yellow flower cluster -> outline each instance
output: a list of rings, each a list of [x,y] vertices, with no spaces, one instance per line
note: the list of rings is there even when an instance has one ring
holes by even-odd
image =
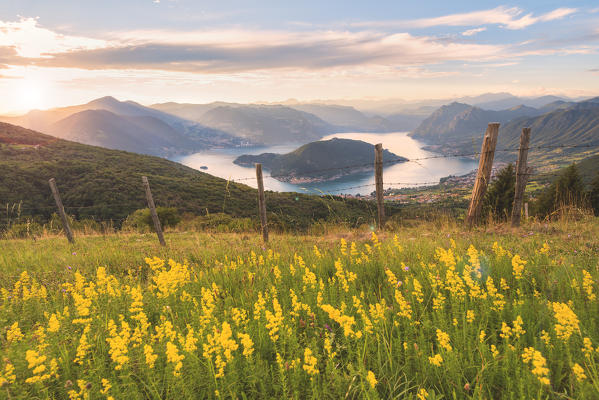
[[[315,358],[312,351],[310,348],[306,347],[304,353],[304,363],[302,367],[309,375],[313,376],[319,374],[319,371],[317,367],[317,361],[318,361],[316,357]]]
[[[431,357],[430,355],[428,358],[430,364],[440,367],[443,362],[443,359],[441,355],[439,354],[435,354],[435,355]]]
[[[528,347],[523,350],[522,358],[524,363],[528,364],[532,363],[533,368],[531,371],[538,379],[542,384],[548,385],[550,384],[549,375],[549,370],[547,367],[546,360],[539,351],[536,350],[532,347]]]
[[[447,351],[450,352],[452,351],[452,347],[450,343],[450,338],[448,334],[437,328],[436,332],[437,340],[440,346]]]
[[[523,260],[522,260],[520,256],[516,254],[512,259],[512,263],[513,273],[515,279],[521,279],[524,268],[527,262]]]
[[[367,375],[366,379],[372,389],[374,389],[378,382],[373,372],[369,370],[367,373]]]
[[[214,326],[212,334],[208,334],[206,338],[207,342],[203,344],[203,354],[206,359],[213,360],[217,371],[214,377],[219,378],[224,376],[224,369],[227,364],[233,357],[232,352],[238,350],[238,345],[233,338],[232,330],[230,324],[226,322],[223,322],[220,329],[215,328]]]
[[[573,333],[579,331],[579,321],[577,316],[567,304],[556,302],[550,304],[553,308],[555,319],[556,317],[557,322],[555,326],[555,331],[558,338],[567,341]]]

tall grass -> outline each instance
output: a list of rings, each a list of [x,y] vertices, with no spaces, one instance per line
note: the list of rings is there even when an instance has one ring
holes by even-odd
[[[373,235],[368,228],[350,231],[322,229],[317,236],[275,235],[266,247],[255,234],[187,233],[173,232],[167,235],[168,247],[160,248],[153,234],[116,234],[78,237],[75,246],[60,237],[0,241],[1,340],[0,374],[1,390],[8,398],[385,398],[598,398],[599,332],[597,290],[599,251],[599,222],[595,219],[529,224],[516,232],[501,224],[466,233],[453,223],[427,224]]]

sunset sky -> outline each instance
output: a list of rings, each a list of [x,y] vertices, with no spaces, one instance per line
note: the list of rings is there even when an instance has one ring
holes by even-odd
[[[571,96],[599,96],[599,4],[595,1],[521,1],[515,4],[484,1],[307,1],[295,2],[269,1],[115,0],[1,0],[0,10],[0,113],[17,113],[33,108],[44,108],[81,103],[106,95],[148,103],[171,101],[203,103],[218,100],[244,102],[325,99],[395,98],[404,99],[445,98],[489,92],[509,92],[519,95],[561,94]]]

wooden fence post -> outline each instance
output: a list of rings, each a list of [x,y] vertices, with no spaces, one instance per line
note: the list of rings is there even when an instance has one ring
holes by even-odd
[[[482,209],[482,204],[491,175],[494,156],[500,123],[489,123],[483,140],[480,157],[476,180],[473,189],[472,196],[466,219],[466,222],[469,228],[479,221]]]
[[[375,145],[375,175],[376,197],[377,206],[378,214],[378,229],[381,230],[384,228],[385,220],[384,199],[383,190],[383,153],[382,144],[380,143]]]
[[[265,201],[263,180],[262,167],[261,163],[256,163],[255,166],[256,170],[256,174],[258,189],[258,200],[259,210],[261,225],[261,229],[264,243],[267,243],[269,239]]]
[[[525,220],[528,220],[529,216],[529,206],[528,208],[529,203],[527,202],[525,203],[524,204],[524,214]]]
[[[74,243],[74,237],[69,224],[64,208],[63,204],[60,197],[59,191],[56,184],[55,178],[51,178],[49,181],[49,184],[57,206],[58,212],[61,219],[64,231],[67,238],[70,243]]]
[[[520,225],[523,198],[528,178],[528,174],[529,170],[527,166],[527,161],[530,139],[530,134],[531,128],[526,127],[522,129],[518,159],[516,167],[516,177],[515,192],[512,211],[511,222],[512,227],[519,227]]]
[[[157,214],[155,206],[148,179],[146,176],[142,176],[142,181],[145,189],[147,200],[148,205],[158,238],[161,245],[165,247],[166,243],[163,234],[160,221]]]

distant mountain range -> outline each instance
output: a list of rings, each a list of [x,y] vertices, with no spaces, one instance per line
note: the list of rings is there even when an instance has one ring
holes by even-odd
[[[168,156],[181,153],[189,153],[213,147],[236,146],[243,144],[242,140],[224,132],[157,110],[129,101],[123,102],[111,97],[103,97],[82,105],[45,110],[35,110],[18,117],[0,117],[1,121],[48,133],[54,136],[87,144],[151,155]]]
[[[556,100],[537,108],[522,105],[501,111],[487,110],[474,106],[455,102],[441,107],[425,120],[410,135],[424,141],[434,150],[452,150],[457,152],[465,150],[479,151],[483,135],[489,122],[501,122],[497,148],[518,148],[522,127],[531,127],[531,146],[542,146],[578,145],[587,146],[599,145],[599,97],[579,102]],[[588,151],[588,148],[563,150],[570,154]],[[499,158],[510,159],[515,158],[514,154],[499,154]],[[554,152],[549,149],[543,153],[557,156],[559,152]]]
[[[206,104],[185,104],[172,102],[152,105],[155,109],[189,119],[205,125],[225,131],[231,134],[245,138],[252,138],[265,144],[280,144],[286,141],[291,140],[297,143],[305,143],[331,133],[356,131],[365,132],[382,132],[409,131],[415,128],[425,116],[404,114],[395,114],[384,117],[376,115],[368,115],[352,107],[329,104],[307,103],[300,103],[288,105],[274,104],[263,105],[257,104],[244,104],[217,102]],[[298,129],[304,129],[307,136],[303,139]]]
[[[582,110],[579,105],[593,100],[578,101],[556,96],[546,96],[534,98],[517,97],[507,93],[493,93],[472,97],[463,97],[446,105],[440,100],[415,102],[371,101],[342,101],[338,104],[322,101],[306,103],[290,100],[281,104],[244,104],[217,102],[205,104],[171,103],[155,104],[149,107],[130,101],[120,101],[112,97],[103,97],[81,105],[44,110],[35,110],[18,117],[0,117],[1,121],[48,133],[57,137],[108,148],[167,157],[215,148],[257,145],[303,144],[316,141],[327,135],[339,132],[382,132],[411,131],[411,135],[427,143],[432,150],[477,149],[488,122],[500,122],[506,131],[517,131],[522,124],[533,124],[534,129],[543,128],[543,142],[550,143],[567,139],[578,140],[592,136],[594,108]],[[513,133],[500,135],[500,143],[512,143],[517,135]],[[569,111],[547,116],[559,111]]]
[[[357,140],[333,138],[329,140],[309,143],[287,154],[264,153],[257,155],[243,155],[234,160],[235,165],[252,166],[256,163],[262,163],[264,168],[270,171],[272,177],[281,181],[297,183],[328,181],[360,172],[373,170],[374,145]],[[408,160],[383,149],[383,159],[387,162],[404,162]]]
[[[283,106],[269,105],[247,105],[243,106],[220,106],[211,109],[202,115],[200,120],[203,125],[227,132],[248,141],[268,145],[275,145],[285,143],[304,143],[316,140],[336,131],[335,127],[314,115]]]

